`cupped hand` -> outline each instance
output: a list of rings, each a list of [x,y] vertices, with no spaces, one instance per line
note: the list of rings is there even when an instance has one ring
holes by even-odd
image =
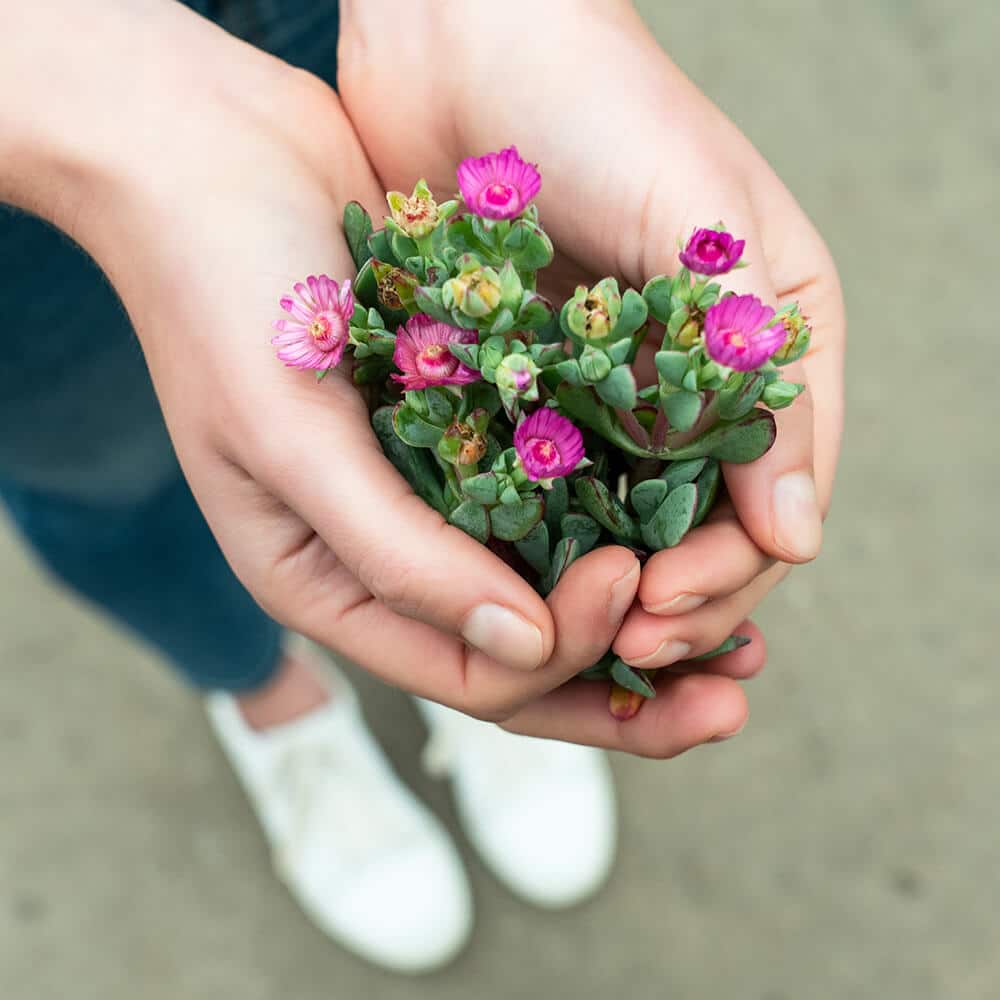
[[[173,135],[170,114],[143,125],[132,154],[143,169],[117,168],[94,189],[78,231],[114,282],[134,322],[177,453],[196,498],[233,569],[264,609],[277,620],[348,657],[394,685],[487,719],[522,719],[525,732],[605,745],[624,745],[614,734],[594,727],[574,705],[552,704],[549,693],[607,649],[634,599],[640,570],[631,552],[608,548],[575,565],[546,603],[507,565],[423,503],[384,458],[370,427],[368,411],[344,366],[318,385],[311,373],[283,368],[269,342],[280,296],[309,273],[348,277],[353,271],[339,223],[345,202],[356,197],[375,209],[383,196],[334,93],[312,77],[275,65],[252,83],[253,107],[241,107],[241,88],[228,80],[226,100],[200,92],[198,111]],[[732,721],[730,716],[697,720],[668,742],[650,730],[642,749],[660,755],[709,738]]]
[[[764,664],[759,632],[747,633],[746,618],[792,564],[814,559],[821,545],[822,518],[829,507],[842,429],[845,322],[838,276],[823,242],[786,188],[742,133],[664,55],[629,3],[553,0],[550,4],[510,0],[500,18],[492,4],[477,0],[463,6],[461,17],[450,6],[426,1],[408,16],[408,31],[385,33],[378,0],[345,2],[340,92],[377,175],[385,186],[408,190],[419,175],[443,195],[455,190],[455,164],[464,157],[516,143],[527,160],[537,161],[544,175],[539,204],[543,223],[557,245],[569,253],[558,264],[562,271],[575,267],[579,281],[611,273],[639,289],[652,275],[677,271],[677,243],[696,227],[722,222],[746,242],[745,259],[751,266],[724,276],[723,288],[753,293],[772,306],[797,299],[813,328],[812,346],[805,358],[788,369],[789,379],[806,383],[807,390],[793,406],[776,414],[778,433],[774,447],[754,464],[724,467],[729,500],[677,547],[654,555],[644,567],[635,606],[628,612],[613,649],[630,664],[663,668],[714,649],[735,630],[758,636],[757,651],[741,651],[705,664],[700,708],[733,696],[724,676],[747,677]],[[575,692],[556,695],[566,701],[593,696]],[[663,680],[668,697],[676,689],[677,679]],[[488,18],[490,31],[468,30]]]

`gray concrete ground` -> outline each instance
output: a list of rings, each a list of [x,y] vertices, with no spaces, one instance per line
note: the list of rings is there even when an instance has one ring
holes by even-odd
[[[753,719],[742,737],[666,764],[616,759],[624,822],[622,854],[613,883],[594,904],[564,915],[544,916],[513,902],[469,856],[479,912],[476,941],[452,970],[410,982],[373,971],[335,948],[308,925],[272,876],[261,838],[207,728],[198,702],[142,651],[51,588],[6,535],[0,542],[0,995],[11,1000],[326,997],[602,996],[614,992],[643,998],[740,996],[756,1000],[871,998],[979,1000],[1000,995],[998,728],[1000,688],[996,680],[998,537],[994,514],[1000,479],[992,420],[997,328],[994,307],[976,301],[996,288],[1000,123],[995,108],[996,7],[988,2],[761,0],[712,6],[645,0],[644,10],[680,63],[746,130],[816,219],[840,262],[852,319],[849,431],[825,558],[793,576],[758,616],[771,638],[771,666],[750,688]],[[420,727],[404,698],[365,683],[367,709],[406,777],[451,821],[447,795],[414,770]]]

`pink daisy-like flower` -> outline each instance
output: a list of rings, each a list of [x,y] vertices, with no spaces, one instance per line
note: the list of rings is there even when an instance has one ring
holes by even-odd
[[[571,421],[547,407],[542,407],[523,420],[515,430],[514,439],[515,450],[528,477],[533,482],[565,476],[572,472],[584,457],[583,435]]]
[[[745,247],[745,240],[734,240],[733,236],[727,232],[704,228],[700,228],[693,233],[679,257],[682,264],[692,272],[706,276],[712,276],[727,273],[739,262]]]
[[[327,370],[339,365],[348,341],[349,323],[354,311],[354,301],[350,279],[339,283],[325,275],[308,276],[305,283],[297,283],[294,287],[295,296],[283,296],[279,304],[293,319],[278,319],[272,324],[279,333],[270,342],[279,348],[276,356],[288,366],[302,369]]]
[[[434,386],[467,384],[478,380],[482,377],[479,372],[464,365],[453,355],[448,346],[451,343],[471,344],[478,340],[477,331],[459,329],[440,322],[425,314],[419,314],[412,317],[398,330],[393,360],[402,373],[391,377],[410,391]]]
[[[775,314],[775,309],[765,305],[754,295],[728,295],[705,313],[704,338],[707,354],[718,363],[739,371],[748,371],[761,367],[785,342],[787,332],[781,323],[768,327]]]
[[[536,167],[521,159],[515,146],[511,146],[497,153],[492,153],[476,158],[467,158],[459,165],[457,173],[459,186],[465,203],[471,211],[481,216],[496,220],[509,219],[519,215],[540,190],[541,177]]]

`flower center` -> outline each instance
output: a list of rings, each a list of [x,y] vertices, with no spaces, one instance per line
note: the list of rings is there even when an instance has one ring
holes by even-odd
[[[445,344],[433,344],[422,349],[417,355],[415,361],[415,366],[418,373],[425,377],[437,378],[451,376],[456,370],[459,364],[458,359],[453,355]]]
[[[333,350],[340,345],[346,333],[346,324],[340,313],[324,312],[316,315],[309,327],[309,333],[318,348],[327,351]]]
[[[745,334],[739,330],[731,330],[725,332],[724,337],[727,344],[732,347],[739,350],[745,350],[749,345]]]
[[[529,438],[526,444],[526,451],[533,463],[542,470],[548,470],[556,468],[561,464],[561,455],[556,445],[550,438]]]
[[[512,186],[496,182],[490,185],[484,189],[481,197],[483,202],[494,208],[506,208],[518,200],[517,190]]]
[[[707,240],[701,243],[698,248],[698,256],[705,260],[714,262],[724,255],[724,250],[718,241],[714,240]]]

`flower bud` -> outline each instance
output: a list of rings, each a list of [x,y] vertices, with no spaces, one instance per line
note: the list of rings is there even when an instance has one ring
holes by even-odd
[[[567,321],[571,331],[580,338],[587,341],[602,341],[611,335],[621,312],[621,299],[616,280],[608,278],[603,280],[588,291],[584,286],[578,287],[568,309]]]
[[[675,338],[676,345],[681,347],[688,348],[692,347],[700,335],[701,331],[700,326],[696,319],[690,318],[680,330]]]
[[[393,222],[409,236],[418,239],[426,236],[434,230],[440,218],[439,209],[425,181],[421,179],[415,187],[412,195],[408,197],[401,192],[395,191],[390,192],[386,195]]]
[[[513,353],[505,356],[495,370],[495,383],[500,390],[528,401],[534,401],[538,399],[537,377],[542,371],[526,353]]]
[[[610,373],[612,369],[612,363],[605,352],[588,345],[583,350],[579,359],[580,370],[585,380],[590,383],[602,382]]]
[[[476,267],[448,280],[442,288],[442,300],[445,308],[456,309],[473,318],[480,318],[493,312],[499,305],[502,292],[498,274],[494,269],[487,267]]]
[[[789,313],[783,317],[781,322],[786,334],[786,338],[784,343],[772,357],[776,364],[795,360],[803,355],[808,347],[811,336],[811,331],[806,318],[800,313],[797,305],[793,305]]]
[[[446,429],[438,446],[439,453],[446,461],[461,465],[475,465],[486,455],[487,443],[484,435],[480,434],[473,426],[465,422],[455,422]]]

